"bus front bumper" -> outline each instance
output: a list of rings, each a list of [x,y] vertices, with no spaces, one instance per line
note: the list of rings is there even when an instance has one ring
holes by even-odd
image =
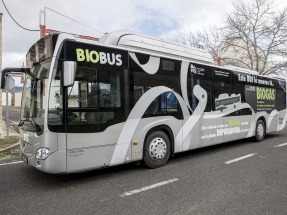
[[[22,160],[32,166],[41,171],[48,173],[56,174],[65,173],[67,172],[66,157],[66,150],[61,150],[63,151],[58,151],[50,153],[47,157],[46,159],[36,159],[35,155],[28,155],[21,152],[21,156]]]

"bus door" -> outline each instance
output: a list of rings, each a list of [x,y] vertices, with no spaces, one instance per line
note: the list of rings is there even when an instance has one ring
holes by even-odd
[[[68,151],[67,160],[67,167],[68,171],[74,171],[78,169],[87,169],[100,167],[110,164],[112,157],[122,129],[122,123],[125,119],[124,111],[123,80],[123,72],[122,68],[101,67],[94,69],[78,67],[75,82],[73,87],[69,87],[66,93],[68,98],[67,117],[67,147]]]
[[[231,85],[232,75],[230,71],[219,68],[214,68],[214,74],[213,78],[214,88],[214,104],[213,111],[214,109],[213,115],[217,116],[218,122],[216,130],[216,135],[218,138],[222,138],[222,142],[224,142],[228,141],[229,137],[229,118],[230,112],[233,112],[234,108],[233,102],[235,98],[231,91]],[[231,137],[232,140],[232,134],[230,137]]]
[[[127,52],[120,50],[97,46],[89,44],[79,43],[71,41],[67,41],[65,46],[67,50],[65,60],[68,61],[75,61],[77,64],[75,79],[73,86],[65,88],[65,131],[67,139],[67,171],[70,172],[80,170],[96,168],[110,165],[116,149],[125,121],[125,117],[124,74],[124,68],[127,68]],[[130,158],[130,150],[127,146],[127,152],[124,156],[123,162]]]
[[[193,114],[200,113],[201,115],[199,121],[193,130],[193,137],[192,139],[194,148],[206,146],[211,145],[217,143],[223,142],[223,136],[218,136],[217,133],[218,127],[223,125],[223,117],[218,117],[217,112],[213,110],[213,101],[212,97],[213,93],[213,86],[212,82],[213,76],[213,71],[212,67],[196,64],[192,63],[190,67],[191,69],[191,83],[190,85],[192,90],[197,84],[206,91],[207,95],[207,99],[205,109],[198,111],[195,110],[198,108],[198,100],[192,92],[192,94],[190,99],[191,103],[191,107],[193,111]]]

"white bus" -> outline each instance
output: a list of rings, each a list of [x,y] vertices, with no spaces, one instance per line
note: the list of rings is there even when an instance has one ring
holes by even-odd
[[[138,161],[150,168],[157,168],[165,165],[171,156],[176,153],[235,140],[252,137],[259,141],[264,140],[265,134],[283,129],[287,120],[286,107],[286,80],[278,78],[270,78],[237,70],[214,66],[212,57],[202,49],[190,48],[149,37],[128,32],[119,31],[106,35],[97,42],[86,40],[76,36],[62,33],[48,35],[34,44],[27,53],[27,68],[7,68],[2,71],[1,87],[4,88],[7,75],[12,71],[27,73],[22,99],[20,130],[20,146],[22,159],[39,170],[50,173],[71,173]]]

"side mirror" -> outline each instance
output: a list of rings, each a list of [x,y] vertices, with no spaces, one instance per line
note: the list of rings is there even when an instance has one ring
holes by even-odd
[[[1,89],[5,89],[6,81],[6,75],[3,71],[1,74],[1,87],[0,85]]]
[[[10,72],[17,73],[22,73],[29,74],[30,70],[29,68],[6,68],[2,70],[1,73],[1,89],[5,89],[6,83],[7,79],[6,81],[8,75]]]
[[[76,71],[77,65],[75,61],[64,61],[63,64],[63,83],[64,87],[69,87],[73,85],[74,84]]]

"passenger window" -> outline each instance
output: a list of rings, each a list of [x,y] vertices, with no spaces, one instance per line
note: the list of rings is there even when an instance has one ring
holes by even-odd
[[[122,106],[123,91],[120,84],[121,82],[120,70],[107,69],[103,70],[99,69],[90,69],[78,67],[75,82],[73,86],[68,88],[68,107],[67,111],[68,117],[68,132],[73,132],[77,133],[82,132],[100,132],[106,129],[109,126],[124,121],[124,110]]]
[[[214,69],[214,78],[213,76],[214,84],[214,110],[217,111],[222,111],[226,109],[229,109],[234,108],[234,104],[238,102],[241,102],[241,98],[240,95],[232,94],[231,91],[231,75],[229,71],[220,69]]]
[[[131,82],[133,89],[133,97],[132,106],[134,106],[143,94],[153,87],[164,86],[169,88],[178,93],[179,91],[179,81],[180,67],[179,62],[169,60],[165,59],[161,59],[161,64],[157,73],[152,75],[149,74],[144,71],[131,59],[130,69],[131,69],[132,80]],[[169,115],[173,116],[177,118],[182,118],[181,108],[180,107],[177,99],[173,92],[166,92],[155,98],[152,102],[147,109],[143,116],[143,117],[164,116]],[[142,54],[137,54],[137,57],[140,59]]]
[[[190,105],[193,111],[194,111],[198,104],[198,100],[195,96],[193,92],[194,86],[198,85],[204,89],[207,93],[207,104],[205,109],[204,112],[210,112],[212,109],[212,68],[207,66],[195,64],[190,64],[190,71],[188,75],[188,83],[187,83],[189,95],[189,99]]]

